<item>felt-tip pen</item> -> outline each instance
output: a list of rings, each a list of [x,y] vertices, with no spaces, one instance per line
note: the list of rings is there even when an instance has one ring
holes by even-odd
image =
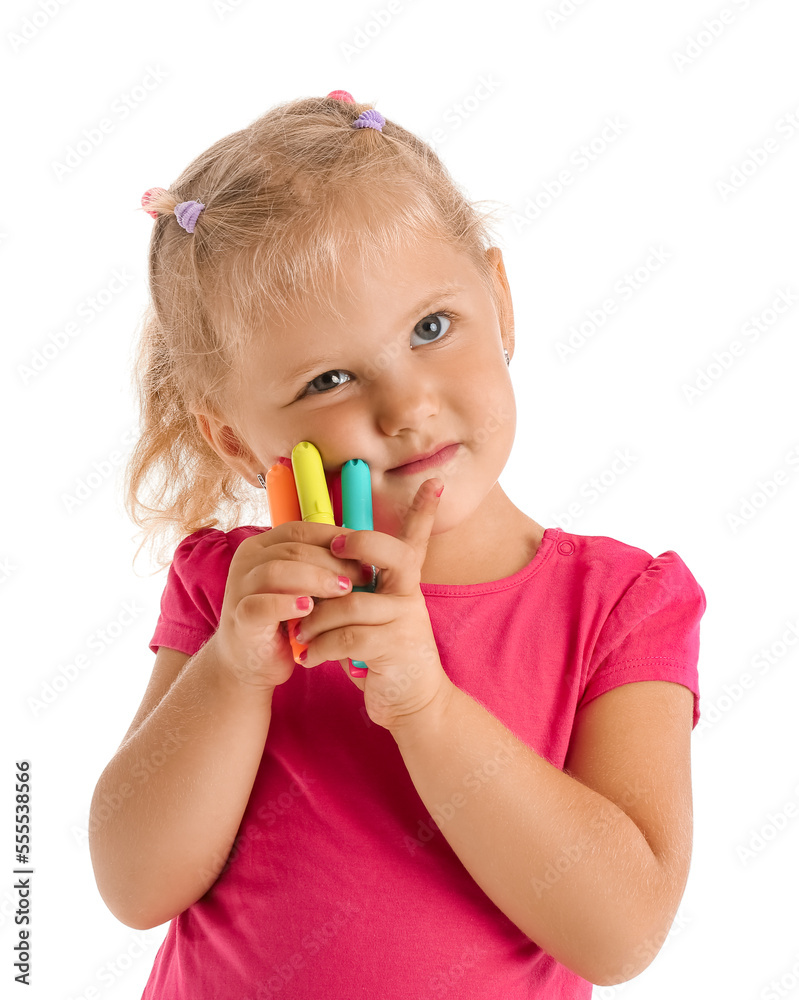
[[[292,463],[301,512],[303,521],[336,525],[320,453],[312,443],[304,441],[294,446],[292,453]]]
[[[342,503],[342,526],[354,530],[373,530],[373,519],[371,481],[369,465],[361,459],[354,459],[344,464],[341,475]],[[353,587],[353,591],[366,592],[373,592],[376,585],[375,567],[372,567],[372,581],[369,585]],[[353,670],[359,671],[369,669],[364,661],[351,660]]]
[[[302,519],[293,472],[289,466],[279,463],[274,465],[268,470],[265,484],[262,476],[257,477],[267,492],[269,511],[272,528],[289,521]],[[300,663],[299,654],[306,650],[307,646],[297,641],[294,636],[298,625],[303,619],[297,618],[287,621],[288,636],[295,662]]]

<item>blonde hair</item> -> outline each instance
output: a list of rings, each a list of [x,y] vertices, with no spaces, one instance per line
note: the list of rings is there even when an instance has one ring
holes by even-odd
[[[145,209],[157,211],[149,251],[149,302],[142,319],[132,375],[141,431],[124,473],[125,508],[144,536],[133,562],[146,543],[162,543],[154,554],[162,570],[180,539],[202,527],[234,528],[253,499],[251,486],[240,496],[241,480],[212,449],[200,433],[193,411],[234,414],[237,377],[244,367],[253,338],[264,336],[268,316],[297,310],[305,299],[337,313],[333,300],[345,252],[356,249],[361,259],[372,264],[386,254],[434,237],[469,255],[496,305],[491,266],[484,253],[495,241],[488,224],[497,213],[479,210],[461,192],[434,151],[419,138],[387,119],[381,131],[351,125],[371,104],[349,103],[333,98],[304,98],[278,105],[240,131],[230,134],[199,155],[166,191],[154,193]],[[178,225],[174,206],[191,199],[205,204],[191,234]]]

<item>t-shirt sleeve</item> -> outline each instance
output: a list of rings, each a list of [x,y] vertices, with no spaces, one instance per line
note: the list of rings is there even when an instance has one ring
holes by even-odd
[[[656,680],[672,681],[688,687],[694,695],[693,729],[700,718],[698,674],[699,624],[706,607],[705,593],[681,558],[671,550],[655,557],[626,590],[603,624],[589,664],[587,678],[578,708],[617,686],[637,681]]]
[[[160,613],[149,648],[155,653],[162,646],[178,650],[192,656],[211,638],[218,626],[233,550],[227,533],[214,528],[203,528],[182,540],[175,551],[161,600]]]

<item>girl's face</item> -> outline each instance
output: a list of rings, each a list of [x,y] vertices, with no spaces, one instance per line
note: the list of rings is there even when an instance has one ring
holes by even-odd
[[[422,481],[437,476],[445,485],[432,535],[458,528],[479,530],[482,505],[490,498],[510,452],[515,431],[516,409],[503,347],[513,352],[512,308],[500,250],[488,250],[505,319],[504,330],[486,286],[467,257],[437,242],[430,242],[429,251],[392,258],[376,273],[366,273],[356,258],[346,270],[349,293],[335,301],[346,321],[342,323],[309,305],[302,317],[286,316],[270,326],[261,351],[244,374],[237,415],[238,437],[220,422],[198,418],[205,437],[226,462],[260,490],[257,478],[301,441],[311,441],[319,450],[327,473],[339,473],[346,460],[362,458],[371,470],[375,530],[395,535]],[[431,464],[407,464],[445,449]],[[496,493],[486,509],[499,510]]]

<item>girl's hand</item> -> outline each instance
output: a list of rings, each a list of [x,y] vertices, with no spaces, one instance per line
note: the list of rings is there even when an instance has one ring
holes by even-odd
[[[222,666],[242,682],[265,688],[273,688],[285,682],[292,675],[295,664],[285,625],[280,623],[309,615],[317,601],[351,592],[353,575],[357,586],[364,583],[359,561],[344,561],[330,553],[330,542],[341,529],[331,525],[293,521],[245,539],[237,548],[231,561],[218,629],[212,638],[214,652]],[[308,605],[305,609],[297,605],[297,600]]]
[[[453,685],[442,667],[420,583],[421,572],[439,500],[435,492],[444,488],[440,480],[432,479],[421,484],[398,537],[375,531],[347,531],[341,528],[332,529],[340,544],[331,549],[335,556],[380,568],[380,581],[375,593],[353,593],[318,607],[299,626],[298,639],[309,646],[303,666],[311,667],[336,658],[347,672],[347,658],[366,661],[369,673],[363,678],[350,678],[364,692],[365,708],[372,722],[394,731],[427,707],[444,706]]]

